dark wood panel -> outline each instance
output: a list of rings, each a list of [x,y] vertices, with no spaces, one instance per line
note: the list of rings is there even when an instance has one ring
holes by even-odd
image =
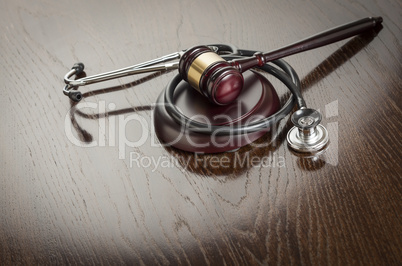
[[[401,265],[400,201],[401,195],[401,27],[401,4],[397,1],[257,1],[253,3],[245,1],[83,1],[65,2],[16,0],[0,2],[1,53],[0,74],[1,83],[0,150],[0,264],[278,264]],[[162,146],[154,135],[152,123],[152,104],[174,73],[146,75],[83,88],[85,99],[77,106],[62,94],[63,76],[76,61],[84,61],[88,75],[141,62],[197,44],[232,43],[242,48],[269,51],[326,29],[367,16],[384,17],[383,29],[285,59],[299,72],[308,105],[321,111],[330,134],[331,144],[325,154],[316,159],[300,158],[290,151],[284,138],[291,125],[288,117],[281,122],[276,134],[267,134],[256,142],[235,152],[216,155],[193,154]],[[283,103],[288,96],[286,91],[276,80],[272,80]],[[132,147],[123,141],[138,141],[143,135],[147,141],[138,147]]]

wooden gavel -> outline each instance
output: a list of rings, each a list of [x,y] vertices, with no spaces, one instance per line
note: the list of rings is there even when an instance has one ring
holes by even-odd
[[[246,57],[230,61],[225,60],[206,46],[196,46],[187,50],[180,59],[179,64],[179,71],[183,79],[190,83],[191,86],[196,89],[205,96],[212,102],[219,105],[225,105],[235,100],[239,95],[242,89],[244,80],[241,73],[251,68],[261,66],[269,62],[291,55],[323,46],[360,34],[382,23],[382,17],[369,17],[340,26],[323,32],[271,52],[263,53],[259,52],[250,57]]]

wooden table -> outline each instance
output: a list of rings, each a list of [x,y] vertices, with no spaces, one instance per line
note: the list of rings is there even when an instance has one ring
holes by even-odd
[[[401,1],[346,1],[181,1],[15,1],[0,2],[1,50],[1,123],[0,234],[0,264],[230,264],[401,265],[401,132],[401,38]],[[152,104],[175,72],[127,78],[82,88],[85,98],[78,106],[62,94],[63,76],[75,62],[84,61],[88,75],[131,65],[198,44],[231,43],[243,48],[268,51],[335,26],[369,16],[384,17],[383,27],[376,37],[374,32],[314,50],[285,58],[299,72],[303,85],[303,93],[309,106],[320,110],[332,139],[327,153],[314,158],[303,158],[291,153],[284,138],[291,125],[287,116],[280,124],[278,132],[266,135],[256,142],[262,147],[246,146],[236,152],[213,155],[193,154],[162,146],[152,132]],[[214,167],[216,163],[237,158],[247,162],[231,167]],[[273,81],[283,102],[289,94],[277,81]],[[144,137],[142,145],[130,145]]]

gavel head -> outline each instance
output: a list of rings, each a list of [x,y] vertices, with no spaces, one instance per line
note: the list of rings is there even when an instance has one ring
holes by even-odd
[[[212,102],[218,105],[225,105],[234,101],[239,95],[242,89],[244,81],[242,75],[238,70],[225,60],[206,46],[196,46],[189,49],[184,53],[179,62],[179,72],[182,78]]]

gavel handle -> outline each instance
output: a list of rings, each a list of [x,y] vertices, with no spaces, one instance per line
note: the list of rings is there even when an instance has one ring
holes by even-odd
[[[383,20],[382,17],[368,17],[336,27],[317,34],[297,42],[275,50],[265,53],[258,53],[251,57],[234,60],[230,63],[241,72],[243,72],[253,67],[261,66],[268,62],[288,56],[313,49],[327,45],[353,36],[360,34],[381,24]]]

